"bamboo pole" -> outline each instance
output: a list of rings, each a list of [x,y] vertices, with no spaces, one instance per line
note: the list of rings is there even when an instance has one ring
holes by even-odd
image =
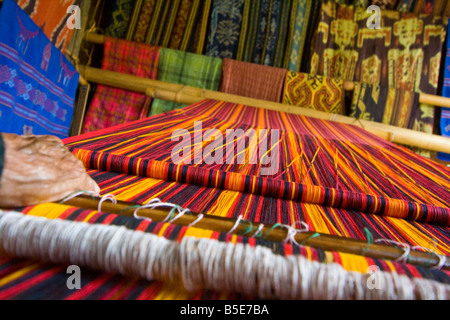
[[[428,94],[420,93],[419,98],[419,103],[431,105],[438,108],[443,107],[450,107],[450,98]],[[345,81],[344,84],[344,90],[349,91],[353,91],[355,87],[355,83],[350,81]]]
[[[306,108],[300,108],[295,106],[245,97],[210,90],[202,89],[154,80],[106,70],[84,66],[79,66],[79,70],[86,80],[100,84],[148,94],[152,97],[175,102],[189,104],[195,103],[207,99],[211,99],[248,105],[265,109],[339,122],[358,126],[376,135],[381,138],[395,143],[439,152],[450,153],[450,138],[425,133],[384,124],[365,120],[356,119],[351,117],[323,112]]]
[[[450,98],[428,94],[421,93],[419,96],[419,103],[431,105],[438,108],[442,107],[446,107],[450,108]],[[85,40],[92,43],[103,45],[105,41],[105,36],[94,33],[89,33],[89,32],[85,34]],[[345,81],[344,86],[344,90],[349,91],[353,91],[355,87],[354,82],[349,81]]]
[[[341,252],[378,259],[390,260],[393,261],[404,255],[404,249],[398,247],[377,243],[369,243],[365,241],[330,235],[313,232],[303,232],[295,234],[295,241],[299,244],[327,251]],[[228,233],[235,226],[237,221],[233,219],[208,215],[204,215],[204,218],[195,224],[196,228],[211,230],[224,233]],[[104,212],[126,216],[133,217],[137,204],[118,200],[116,204],[107,201],[102,203],[102,212]],[[434,253],[411,250],[408,259],[409,264],[425,267],[431,267],[436,265],[440,262],[438,257]],[[282,228],[276,228],[272,225],[265,225],[261,230],[262,238],[270,241],[281,242],[285,240],[287,236],[287,230]],[[65,202],[64,204],[92,210],[97,210],[100,199],[87,196],[79,196]],[[138,216],[149,218],[156,222],[162,222],[167,218],[170,212],[168,210],[143,208],[139,210]],[[246,236],[254,236],[258,229],[258,225],[253,226],[248,223],[240,223],[232,233],[235,234],[246,234]],[[184,226],[188,226],[198,219],[198,214],[190,213],[182,216],[173,222],[173,224]],[[445,270],[450,270],[450,260],[447,256],[443,268]]]

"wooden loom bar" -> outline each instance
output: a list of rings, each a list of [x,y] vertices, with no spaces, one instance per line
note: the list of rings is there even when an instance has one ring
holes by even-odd
[[[340,252],[379,259],[389,260],[393,261],[404,255],[404,249],[398,247],[377,243],[369,243],[365,241],[313,232],[300,232],[295,235],[295,239],[299,244],[327,251],[331,251]],[[229,232],[235,225],[237,220],[221,217],[208,215],[204,215],[204,218],[195,224],[196,228],[211,230],[224,233]],[[101,211],[104,212],[126,216],[133,217],[137,204],[118,200],[116,204],[106,201],[102,203]],[[438,256],[433,253],[411,250],[408,259],[409,264],[425,267],[435,266],[440,262]],[[265,225],[261,232],[262,238],[270,241],[279,242],[284,241],[287,236],[287,230],[284,228],[276,228],[270,225]],[[87,196],[79,196],[65,202],[64,204],[97,211],[100,199]],[[156,222],[161,222],[167,218],[170,210],[142,208],[138,212],[139,217],[146,217],[151,219]],[[233,234],[246,234],[251,236],[255,234],[258,230],[259,225],[251,225],[248,223],[240,223],[233,232]],[[183,226],[187,226],[194,222],[198,218],[198,214],[192,213],[183,215],[172,223]],[[450,259],[446,257],[445,263],[442,269],[446,270],[450,270]]]
[[[425,104],[431,105],[435,107],[446,107],[450,108],[450,98],[428,94],[421,93],[419,97],[419,102]],[[92,43],[103,45],[105,41],[105,36],[98,34],[89,32],[85,34],[85,40]],[[349,91],[353,91],[355,87],[354,82],[349,81],[345,81],[344,86],[344,90]]]
[[[265,109],[333,121],[341,123],[356,125],[376,135],[381,138],[395,143],[439,152],[450,153],[450,138],[416,131],[370,121],[357,119],[351,117],[323,112],[311,109],[298,107],[284,104],[245,97],[209,90],[159,81],[111,71],[85,66],[79,66],[79,70],[86,80],[100,84],[138,92],[144,93],[155,98],[187,104],[192,104],[207,99],[211,99],[248,105]]]

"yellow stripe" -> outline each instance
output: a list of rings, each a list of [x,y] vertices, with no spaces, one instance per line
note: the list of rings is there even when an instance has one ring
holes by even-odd
[[[33,271],[37,269],[42,265],[39,264],[33,264],[33,265],[25,267],[7,276],[0,279],[0,287],[8,284],[9,283],[14,281],[22,277],[28,273]]]

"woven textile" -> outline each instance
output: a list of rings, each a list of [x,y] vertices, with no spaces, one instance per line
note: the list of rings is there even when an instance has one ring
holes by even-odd
[[[447,34],[447,48],[445,60],[444,74],[442,88],[442,95],[445,97],[450,97],[450,33],[448,29]],[[446,137],[450,137],[450,108],[441,108],[440,131],[441,135]],[[450,154],[438,153],[437,155],[438,159],[445,161],[450,161]]]
[[[449,235],[450,216],[449,205],[449,169],[377,137],[357,127],[236,104],[217,101],[204,101],[183,109],[64,140],[72,152],[89,168],[88,172],[99,185],[103,194],[114,194],[118,199],[143,205],[156,198],[190,209],[190,212],[236,219],[241,216],[248,225],[261,223],[295,225],[304,221],[312,231],[334,235],[363,240],[369,244],[372,239],[388,239],[432,249],[439,254],[450,254]],[[113,225],[152,234],[180,243],[188,237],[213,239],[219,242],[237,245],[244,243],[256,248],[268,248],[280,257],[304,257],[325,267],[330,263],[338,264],[345,270],[367,274],[369,266],[376,266],[380,270],[412,279],[427,279],[443,284],[450,284],[450,273],[398,262],[317,249],[287,242],[269,242],[264,235],[232,234],[209,229],[158,222],[52,203],[20,209],[26,215],[93,224]],[[194,299],[245,298],[235,294],[203,290],[188,292],[181,286],[184,282],[151,282],[104,273],[83,272],[83,287],[79,290],[70,292],[65,284],[67,266],[23,260],[1,259],[0,273],[9,277],[0,283],[0,299],[51,297],[55,299]],[[280,162],[277,172],[268,176],[262,174],[263,161],[236,163],[209,163],[198,157],[199,153],[205,154],[213,142],[206,132],[215,127],[224,137],[229,136],[228,129],[280,129],[280,135],[274,142],[280,146],[279,153]],[[176,129],[187,131],[191,136],[189,143],[193,148],[186,154],[186,162],[179,164],[173,162],[171,154],[178,147],[179,139],[172,139]],[[239,138],[230,141],[231,150],[239,151]],[[275,146],[271,144],[266,151],[274,157]],[[201,142],[196,141],[196,134],[204,134]],[[186,163],[188,158],[201,160],[196,163]],[[307,291],[314,291],[314,286],[308,287]],[[214,141],[220,140],[220,135],[216,135]],[[194,124],[201,121],[202,127]],[[397,282],[394,287],[403,285]]]
[[[136,2],[132,16],[128,28],[126,39],[131,41],[144,42],[148,44],[157,45],[173,49],[201,54],[203,51],[206,37],[208,17],[211,4],[211,0],[204,1],[196,0],[184,0],[171,2],[160,0],[140,0]]]
[[[94,96],[88,109],[83,125],[83,133],[89,132],[127,122],[141,119],[147,116],[152,99],[143,94],[105,86],[103,85],[98,85]],[[112,38],[106,38],[104,48],[104,56],[102,64],[102,69],[130,74],[151,79],[156,79],[158,70],[160,47],[151,46]]]
[[[125,38],[128,25],[131,18],[132,13],[134,4],[134,0],[114,0],[110,8],[109,19],[108,24],[105,31],[105,34],[110,37]]]
[[[402,1],[400,0],[372,0],[368,3],[370,4],[379,6],[381,9],[386,10],[395,10],[398,2]]]
[[[280,102],[282,98],[283,90],[287,71],[285,69],[234,60],[225,58],[223,61],[223,72],[220,90],[222,92],[269,101]]]
[[[304,220],[312,231],[366,240],[365,227],[377,238],[388,238],[428,247],[432,238],[436,240],[436,248],[441,252],[450,252],[447,240],[450,222],[449,199],[449,169],[371,135],[357,127],[221,102],[206,101],[186,108],[131,124],[109,129],[66,141],[70,149],[89,168],[93,169],[92,176],[100,185],[103,193],[113,193],[121,200],[144,203],[155,197],[188,208],[192,211],[237,219],[240,215],[253,223],[281,223],[291,225]],[[185,157],[188,163],[172,163],[172,152],[178,148],[178,140],[172,140],[173,131],[184,129],[193,135],[213,128],[219,130],[225,137],[230,135],[226,129],[250,129],[275,128],[281,130],[278,140],[271,142],[274,157],[279,146],[279,166],[273,175],[264,175],[262,170],[270,166],[259,161],[253,162],[250,156],[244,161],[239,161],[239,139],[232,142],[229,150],[235,150],[235,159],[229,162],[207,163],[199,155],[205,155],[211,143],[208,139],[196,143]],[[202,121],[202,128],[194,126],[195,121]],[[193,164],[191,159],[200,159],[199,164]]]
[[[284,91],[283,103],[330,113],[346,114],[344,98],[345,96],[342,80],[331,79],[317,75],[312,75],[290,71],[287,73]]]
[[[161,53],[157,79],[161,81],[199,88],[213,90],[217,91],[219,88],[220,80],[222,76],[222,59],[171,49],[162,48]],[[186,106],[187,105],[170,102],[158,99],[154,99],[151,108],[151,115],[159,114]]]
[[[209,30],[207,36],[207,40],[205,54],[209,56],[221,58],[235,58],[237,53],[242,21],[242,14],[244,6],[244,0],[213,0],[211,10]]]
[[[397,6],[397,10],[405,12],[413,12],[417,14],[423,13],[426,14],[431,14],[435,16],[450,17],[450,4],[448,1],[442,0],[399,0]]]
[[[68,136],[73,114],[73,108],[79,75],[75,68],[49,40],[46,36],[21,8],[13,0],[8,0],[3,3],[1,14],[1,26],[3,31],[0,35],[0,125],[2,132],[22,134],[49,134],[63,138]]]
[[[289,70],[299,72],[301,68],[302,59],[305,45],[307,32],[309,28],[309,22],[311,11],[313,4],[313,0],[297,0],[292,3],[290,33],[288,38],[287,53],[287,58],[288,62],[284,64]]]
[[[67,27],[66,24],[71,13],[67,13],[68,8],[73,5],[76,6],[81,6],[82,0],[65,0],[47,1],[25,0],[17,0],[18,5],[29,15],[36,24],[57,48],[64,53],[72,37],[74,30]]]
[[[292,1],[288,0],[266,0],[262,1],[245,1],[242,18],[242,22],[239,40],[238,52],[236,56],[236,60],[279,67],[283,66],[287,33],[289,25]]]
[[[170,283],[151,282],[109,273],[103,273],[83,267],[83,287],[75,291],[68,289],[66,284],[67,278],[67,266],[36,261],[0,259],[0,272],[4,280],[0,285],[0,296],[1,300],[10,299],[36,299],[97,300],[115,299],[122,300],[133,299],[140,300],[163,299],[241,299],[250,298],[231,293],[224,293],[207,290],[197,290],[190,293],[180,286],[175,286]],[[33,207],[24,208],[23,213],[30,216],[37,216],[78,222],[82,221],[95,224],[123,226],[130,230],[137,230],[147,233],[155,234],[170,240],[179,241],[186,236],[191,236],[211,238],[227,243],[244,243],[254,246],[268,247],[281,256],[298,255],[305,257],[312,261],[324,263],[336,263],[342,266],[347,270],[363,273],[367,272],[369,266],[376,265],[380,271],[393,272],[412,278],[427,279],[438,281],[445,284],[450,284],[450,273],[446,271],[439,271],[416,266],[379,259],[374,259],[336,252],[329,252],[304,246],[300,247],[285,243],[278,243],[256,238],[212,232],[208,233],[196,228],[176,226],[172,224],[154,222],[73,207],[51,204],[47,204]]]
[[[445,34],[446,20],[427,15],[419,16],[387,10],[382,12],[381,19],[382,29],[368,29],[366,23],[371,14],[366,12],[363,8],[348,6],[338,6],[332,2],[324,2],[322,6],[322,19],[319,25],[313,58],[311,64],[311,73],[324,75],[328,77],[371,84],[377,84],[388,87],[432,94],[436,94],[440,70],[441,52]]]
[[[430,15],[418,15],[385,10],[381,13],[381,29],[371,29],[367,27],[367,20],[373,13],[366,13],[366,8],[350,6],[340,6],[331,1],[323,1],[321,20],[318,26],[314,52],[311,61],[311,69],[310,73],[323,75],[328,77],[358,82],[420,93],[436,94],[438,86],[442,48],[445,37],[445,30],[448,20]],[[415,118],[415,122],[411,129],[432,134],[434,130],[434,107],[427,105],[420,105],[422,115]]]
[[[421,113],[419,105],[419,94],[412,92],[383,87],[357,83],[356,82],[353,94],[353,99],[351,107],[350,115],[355,118],[373,121],[404,128],[413,128],[415,121],[419,116],[419,121],[426,121],[426,119],[420,119]]]

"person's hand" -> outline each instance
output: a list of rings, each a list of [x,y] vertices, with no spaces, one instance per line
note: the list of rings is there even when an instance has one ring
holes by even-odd
[[[2,134],[5,146],[4,163],[3,173],[0,180],[0,207],[10,208],[33,205],[41,203],[57,201],[61,200],[71,193],[78,191],[90,191],[99,194],[100,189],[93,179],[88,175],[82,163],[67,149],[59,138],[52,136],[20,136],[13,134]]]

